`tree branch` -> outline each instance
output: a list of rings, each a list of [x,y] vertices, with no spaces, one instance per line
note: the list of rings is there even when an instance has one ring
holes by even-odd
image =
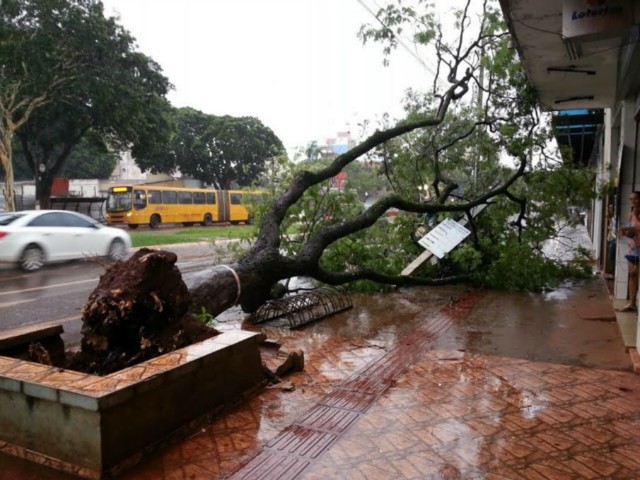
[[[470,275],[463,275],[435,278],[429,278],[423,277],[386,275],[367,269],[357,269],[346,272],[329,272],[319,268],[310,275],[315,279],[330,285],[339,285],[359,280],[368,280],[383,284],[400,286],[437,285],[442,285],[460,283],[469,280]]]
[[[279,248],[279,227],[283,220],[289,207],[299,200],[308,188],[336,175],[347,165],[385,142],[417,129],[439,125],[443,120],[451,102],[460,98],[468,91],[468,82],[471,77],[471,71],[467,71],[465,75],[448,89],[441,101],[436,116],[417,121],[402,123],[388,130],[375,132],[363,142],[335,159],[329,166],[315,173],[307,171],[301,172],[293,181],[288,189],[276,199],[265,216],[262,227],[255,245],[252,251],[267,248]]]

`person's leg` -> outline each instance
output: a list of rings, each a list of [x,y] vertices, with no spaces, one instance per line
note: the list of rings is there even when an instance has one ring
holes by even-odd
[[[632,261],[632,257],[627,256],[628,264],[628,291],[629,303],[616,311],[624,312],[637,311],[637,300],[639,280],[639,273],[640,269],[638,264],[636,261]]]

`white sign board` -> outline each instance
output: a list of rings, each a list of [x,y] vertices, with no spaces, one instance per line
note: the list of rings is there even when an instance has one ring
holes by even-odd
[[[446,254],[454,248],[471,233],[468,229],[451,219],[446,219],[438,225],[418,241],[421,246],[430,251],[439,258],[443,258]]]

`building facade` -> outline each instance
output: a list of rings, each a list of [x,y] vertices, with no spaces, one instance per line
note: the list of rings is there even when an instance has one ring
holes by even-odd
[[[639,131],[640,111],[640,0],[500,0],[502,11],[512,36],[514,47],[518,49],[527,77],[535,89],[543,109],[554,112],[554,126],[558,143],[567,147],[573,160],[593,168],[596,174],[594,187],[600,194],[591,207],[588,225],[594,248],[594,256],[602,270],[615,277],[615,299],[627,299],[628,274],[625,242],[616,235],[617,229],[628,218],[630,211],[629,193],[640,189]],[[640,328],[637,328],[636,345],[640,345]]]

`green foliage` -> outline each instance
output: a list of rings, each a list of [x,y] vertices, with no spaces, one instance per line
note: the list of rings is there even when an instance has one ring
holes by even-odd
[[[300,200],[289,209],[287,217],[282,226],[285,232],[291,227],[296,227],[297,232],[293,237],[285,233],[283,247],[286,252],[291,255],[297,254],[299,250],[313,234],[316,230],[339,222],[349,216],[362,211],[364,207],[357,202],[353,192],[332,192],[326,186],[316,185],[306,191]]]
[[[64,163],[58,175],[59,177],[75,179],[108,179],[113,172],[117,163],[118,157],[117,153],[109,150],[102,140],[99,138],[88,136],[80,141],[81,143],[75,146]],[[16,142],[13,150],[14,170],[16,180],[32,180],[34,177],[34,173],[28,165],[22,149],[20,143]]]
[[[254,183],[264,172],[270,159],[279,156],[285,151],[279,138],[256,117],[238,117],[209,115],[191,108],[181,108],[174,111],[174,120],[175,132],[170,141],[160,153],[145,159],[140,159],[136,162],[144,170],[149,170],[156,173],[170,173],[178,169],[185,174],[221,189],[229,189],[236,184],[242,188]]]
[[[438,27],[433,10],[434,4],[420,0],[416,8],[404,5],[400,2],[396,5],[391,3],[379,9],[377,16],[382,27],[366,25],[362,26],[359,32],[359,36],[364,43],[371,41],[383,44],[384,62],[385,66],[389,64],[390,55],[398,46],[398,37],[404,36],[408,23],[414,23],[422,27],[409,32],[416,44],[429,44],[436,36]]]
[[[205,325],[211,327],[215,326],[217,323],[216,318],[208,312],[206,308],[202,305],[200,313],[194,313],[194,317]]]
[[[320,184],[308,189],[299,201],[290,207],[280,229],[282,253],[291,256],[298,254],[307,241],[317,232],[326,227],[338,224],[363,212],[365,208],[358,191],[350,188],[338,191],[329,189],[327,184]],[[371,227],[339,240],[330,245],[324,252],[321,258],[321,266],[331,271],[345,271],[351,268],[360,267],[370,268],[392,274],[411,254],[404,249],[401,242],[389,241],[392,232],[403,230],[397,237],[404,239],[409,252],[420,252],[412,243],[408,235],[412,228],[400,221],[391,223],[383,219]],[[279,173],[263,190],[263,196],[249,206],[259,224],[271,202],[275,198],[288,186],[292,178],[303,169],[316,170],[324,167],[329,160],[319,160],[294,164],[282,157],[271,168]],[[388,288],[371,282],[355,282],[349,287],[362,290],[379,290]],[[362,182],[363,188],[367,188],[366,183]],[[354,170],[360,173],[357,165]]]
[[[569,207],[583,204],[594,195],[589,187],[589,171],[559,168],[555,170],[538,171],[528,176],[515,190],[528,199],[526,216],[521,229],[514,223],[519,212],[517,205],[503,198],[498,200],[477,218],[478,244],[468,242],[454,249],[442,263],[441,267],[448,274],[468,273],[475,284],[492,288],[511,290],[544,291],[555,287],[567,277],[582,277],[592,274],[589,252],[579,247],[569,259],[546,257],[544,245],[553,240],[563,242],[561,227],[576,226],[577,220],[569,214]]]
[[[412,239],[411,235],[414,224],[410,215],[397,216],[393,221],[382,218],[368,229],[338,240],[325,250],[321,259],[321,266],[328,270],[336,272],[346,272],[355,268],[370,269],[382,274],[393,275],[400,271],[417,256],[421,253],[421,249]],[[365,291],[387,291],[390,286],[378,284],[368,281],[354,282],[348,286],[351,290]]]
[[[107,144],[113,149],[131,149],[134,157],[141,158],[157,150],[171,131],[168,116],[170,106],[165,96],[171,86],[156,62],[135,49],[135,40],[114,19],[105,17],[102,3],[91,0],[37,0],[15,1],[8,0],[0,11],[0,22],[3,39],[0,43],[0,98],[14,98],[25,105],[36,102],[34,111],[16,110],[10,115],[17,116],[28,114],[28,120],[16,131],[27,165],[34,175],[38,171],[37,195],[46,197],[54,177],[60,175],[64,164],[72,151],[89,135]]]
[[[353,162],[344,169],[348,176],[347,183],[347,188],[357,192],[359,199],[365,200],[374,193],[383,191],[387,186],[386,179],[383,177],[375,164],[363,162]]]
[[[316,161],[320,158],[321,152],[317,141],[312,141],[308,143],[308,144],[305,150],[306,160],[312,162]]]
[[[490,264],[489,267],[477,281],[485,284],[490,287],[511,290],[525,290],[538,291],[555,286],[553,280],[557,278],[559,272],[556,263],[551,261],[546,261],[532,250],[529,245],[513,242],[503,244]]]
[[[485,268],[473,271],[473,280],[480,286],[505,290],[517,290],[539,292],[556,288],[566,277],[585,278],[593,273],[588,263],[588,253],[583,250],[579,250],[575,258],[566,263],[561,262],[548,258],[531,248],[530,244],[518,242],[514,238],[510,238],[500,244],[500,249],[490,244],[483,244],[485,259]],[[458,256],[454,255],[454,261],[459,261]]]
[[[547,146],[553,139],[546,117],[541,117],[533,90],[528,84],[514,49],[509,47],[509,40],[500,10],[495,2],[489,2],[483,14],[484,35],[479,48],[470,50],[464,66],[473,70],[476,81],[484,86],[482,97],[478,93],[472,101],[461,101],[451,105],[443,121],[433,127],[419,130],[387,142],[374,152],[392,191],[408,201],[448,206],[475,199],[507,181],[524,157],[531,163],[524,173],[509,189],[510,197],[498,196],[476,221],[476,233],[435,265],[424,265],[419,271],[420,275],[432,277],[467,274],[478,284],[501,288],[539,291],[555,285],[565,275],[584,275],[584,259],[581,253],[568,262],[545,257],[543,247],[546,241],[557,238],[565,225],[576,225],[578,220],[568,214],[572,207],[587,207],[593,196],[593,174],[589,169],[567,168]],[[457,42],[469,42],[470,20],[461,9],[453,11],[453,22],[460,29],[462,37],[449,42],[442,32],[442,26],[430,13],[429,6],[419,1],[415,10],[405,8],[399,1],[378,11],[379,24],[362,27],[360,34],[363,41],[375,41],[382,45],[386,58],[397,45],[397,35],[408,32],[423,32],[413,37],[422,45],[434,48],[453,65],[453,52],[457,51]],[[427,93],[410,90],[405,100],[406,123],[435,118],[439,105],[438,86],[436,82],[434,89]],[[358,250],[351,246],[349,261],[355,265],[366,264],[368,253],[375,251],[386,260],[396,258],[395,253],[364,246],[364,239],[358,239]],[[395,227],[385,232],[385,244],[397,245],[407,253],[413,250],[406,244],[407,232]],[[398,255],[396,272],[411,260]],[[445,217],[459,218],[461,214],[438,215],[438,222]],[[384,272],[392,269],[385,270],[386,263],[375,267]],[[361,263],[355,260],[356,255],[366,261]],[[444,191],[451,191],[448,196],[442,197]]]
[[[596,192],[596,198],[603,199],[615,196],[615,193],[617,188],[614,180],[610,180],[610,181],[600,184]]]
[[[526,176],[523,182],[519,183],[514,190],[516,194],[525,196],[528,200],[527,221],[527,227],[531,232],[539,230],[540,234],[535,239],[541,241],[552,236],[558,230],[558,226],[567,223],[573,225],[579,220],[570,215],[570,207],[587,208],[596,194],[593,187],[593,172],[587,168],[568,168],[564,166],[558,166],[554,168],[539,169]]]
[[[494,288],[539,291],[551,288],[567,276],[583,276],[591,273],[586,252],[578,252],[570,260],[550,258],[545,255],[546,242],[560,237],[563,227],[577,222],[569,215],[570,207],[585,207],[593,196],[593,175],[588,169],[567,168],[548,147],[552,139],[550,129],[537,109],[535,94],[527,84],[514,49],[508,47],[508,37],[497,2],[490,2],[484,13],[484,31],[482,37],[462,38],[460,50],[456,42],[449,43],[427,2],[417,2],[414,10],[399,1],[380,9],[378,14],[379,24],[363,27],[360,34],[364,41],[381,42],[386,57],[397,45],[397,35],[409,32],[419,43],[433,45],[440,54],[442,71],[457,79],[466,68],[474,73],[473,85],[482,84],[484,93],[471,99],[453,102],[441,123],[434,121],[439,111],[442,91],[437,81],[431,92],[409,91],[405,101],[406,118],[399,123],[431,122],[433,126],[415,130],[386,142],[368,154],[367,160],[378,167],[372,170],[354,161],[345,168],[349,176],[347,191],[333,191],[325,184],[312,186],[288,211],[280,230],[282,254],[293,256],[300,254],[307,242],[328,227],[339,227],[363,212],[362,193],[379,190],[405,202],[408,212],[400,212],[392,222],[384,218],[371,226],[333,241],[325,249],[319,261],[322,270],[339,273],[366,270],[391,276],[397,275],[423,251],[416,241],[416,231],[430,229],[445,218],[460,219],[465,212],[435,212],[476,200],[496,188],[509,184],[508,191],[491,198],[490,205],[474,220],[473,233],[467,240],[435,264],[425,263],[415,274],[433,280],[451,277],[466,277],[474,284]],[[318,158],[317,145],[311,144],[298,157],[308,159],[295,164],[279,163],[281,181],[266,188],[275,197],[300,170],[315,171],[326,167],[330,160]],[[459,71],[447,72],[444,62],[454,65],[454,52],[463,50],[477,39],[477,44],[460,63]],[[454,12],[453,24],[463,28],[468,37],[470,19],[460,10]],[[353,289],[378,290],[386,288],[369,281],[356,281],[348,286]],[[386,116],[377,130],[382,131],[391,127]],[[527,160],[526,169],[514,177],[521,162]],[[408,211],[423,211],[432,215],[412,213]]]

